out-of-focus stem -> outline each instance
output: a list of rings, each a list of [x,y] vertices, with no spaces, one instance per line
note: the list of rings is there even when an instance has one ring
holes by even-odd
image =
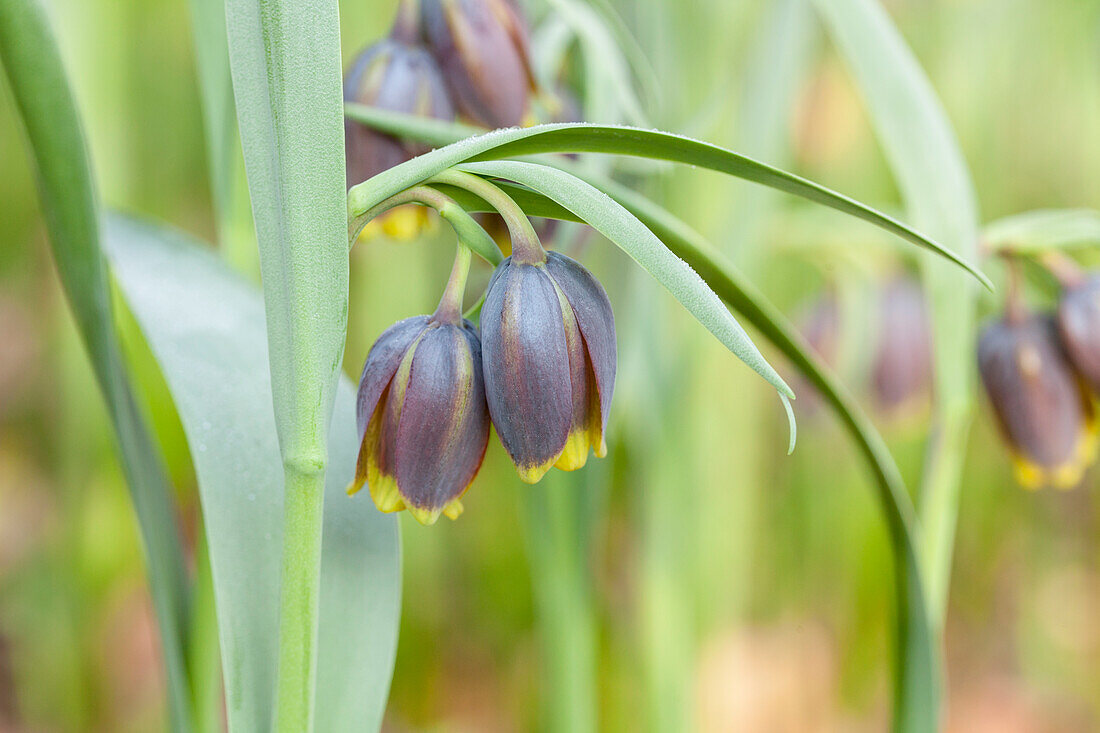
[[[544,662],[545,694],[543,702],[545,729],[551,733],[592,733],[597,730],[596,677],[596,622],[592,602],[592,585],[588,569],[589,523],[586,519],[585,502],[592,467],[568,474],[552,470],[540,483],[524,491],[528,548],[536,608],[536,617]]]

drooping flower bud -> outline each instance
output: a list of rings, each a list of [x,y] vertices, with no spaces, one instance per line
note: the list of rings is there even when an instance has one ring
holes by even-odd
[[[411,42],[391,37],[371,45],[358,56],[347,73],[344,85],[344,100],[403,113],[448,120],[453,119],[454,111],[441,74],[433,57],[423,48]],[[373,130],[350,119],[345,121],[345,137],[348,187],[354,185],[426,151],[426,146],[405,142]]]
[[[1058,308],[1058,328],[1066,351],[1071,363],[1095,392],[1100,393],[1100,273],[1082,279],[1066,289]]]
[[[879,335],[872,371],[872,385],[877,406],[888,414],[897,415],[905,412],[930,393],[932,372],[932,346],[926,300],[919,285],[908,279],[899,278],[888,283],[881,291],[878,330]]]
[[[384,332],[369,352],[359,385],[357,411],[361,443],[354,481],[348,493],[356,493],[366,481],[376,506],[385,513],[407,509],[421,524],[433,524],[441,513],[453,519],[463,511],[460,499],[478,472],[486,450],[490,423],[486,407],[480,345],[476,330],[468,320],[457,325],[424,315],[402,320]]]
[[[529,93],[535,84],[529,58],[527,27],[509,0],[422,0],[423,26],[430,50],[437,60],[460,111],[474,122],[492,128],[520,125],[528,111]]]
[[[1096,454],[1096,422],[1092,401],[1067,361],[1058,339],[1053,319],[1043,316],[1028,316],[1010,313],[1006,318],[988,325],[981,334],[978,346],[979,371],[1002,433],[1009,447],[1017,480],[1028,489],[1046,486],[1069,489],[1078,484]]]
[[[590,446],[600,458],[607,453],[604,435],[616,374],[616,346],[613,310],[600,283],[576,261],[551,251],[543,262],[531,263],[506,258],[491,278],[481,316],[486,396],[493,424],[523,481],[535,483],[553,466],[570,471],[585,465]]]

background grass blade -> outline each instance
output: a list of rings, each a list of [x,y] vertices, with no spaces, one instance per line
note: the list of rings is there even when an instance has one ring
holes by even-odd
[[[905,205],[918,226],[949,245],[964,258],[972,258],[977,252],[979,215],[969,172],[944,110],[922,69],[884,10],[873,0],[817,0],[815,5],[861,88],[876,132],[900,188]],[[925,286],[932,306],[935,380],[935,416],[926,455],[920,498],[923,529],[924,568],[928,578],[931,621],[937,629],[943,628],[959,499],[959,485],[973,402],[972,371],[976,291],[967,284],[955,283],[939,262],[923,261]],[[937,708],[929,711],[921,700],[904,701],[903,719],[895,715],[896,726],[907,730],[926,730],[939,723]]]
[[[538,191],[571,211],[621,248],[673,294],[684,307],[738,357],[784,395],[794,396],[790,389],[763,357],[738,323],[715,295],[690,267],[670,252],[655,235],[627,211],[589,184],[561,170],[538,164],[514,161],[466,164],[462,168],[474,173],[509,179]]]
[[[313,718],[322,508],[329,424],[346,334],[349,270],[347,251],[339,17],[337,0],[228,0],[227,7],[229,50],[237,112],[259,248],[266,311],[275,420],[286,480],[286,514],[277,726],[282,730],[309,731]]]
[[[720,147],[674,134],[629,127],[572,123],[540,125],[528,128],[498,130],[473,138],[463,139],[392,168],[351,189],[348,195],[349,215],[354,218],[387,198],[448,168],[465,162],[491,160],[543,153],[566,152],[592,152],[635,156],[675,162],[706,168],[771,187],[821,204],[864,220],[913,243],[937,253],[966,269],[989,288],[989,280],[976,267],[910,227],[863,204],[803,178]],[[406,116],[384,131],[400,135],[397,125]],[[430,129],[437,136],[442,127],[437,124]],[[414,130],[426,129],[422,124]]]
[[[0,6],[0,54],[23,119],[37,169],[39,188],[58,271],[105,399],[118,442],[123,468],[137,515],[145,550],[150,589],[159,630],[167,678],[170,723],[174,731],[191,730],[190,691],[186,670],[184,647],[189,609],[188,588],[171,489],[160,460],[160,455],[141,416],[126,372],[113,319],[106,270],[100,246],[97,201],[81,124],[55,41],[44,12],[37,0],[5,0]]]
[[[206,524],[221,641],[229,724],[232,731],[271,730],[274,701],[283,506],[282,480],[273,414],[262,301],[258,289],[230,271],[210,250],[173,231],[147,223],[114,216],[108,224],[106,244],[116,278],[163,371],[178,410],[193,457]],[[400,601],[400,562],[396,520],[377,511],[368,497],[350,499],[342,491],[352,476],[358,444],[354,421],[354,390],[345,378],[338,389],[330,452],[332,465],[325,492],[316,729],[324,731],[371,731],[380,727],[395,655]]]
[[[219,245],[229,261],[240,270],[251,273],[257,268],[257,254],[251,230],[248,201],[244,195],[243,172],[228,53],[225,0],[190,0],[193,42],[203,120],[211,196],[215,214]]]
[[[1075,209],[1033,211],[1007,217],[988,223],[982,230],[982,243],[991,252],[1009,250],[1021,253],[1036,253],[1052,249],[1064,249],[1100,246],[1100,211],[1089,209]]]

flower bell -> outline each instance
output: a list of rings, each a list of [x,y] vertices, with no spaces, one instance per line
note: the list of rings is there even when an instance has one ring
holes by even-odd
[[[912,280],[899,278],[887,283],[880,295],[880,302],[877,349],[872,367],[872,386],[876,404],[889,415],[900,416],[909,412],[930,394],[932,375],[932,352],[931,333],[927,310],[928,304],[920,287]]]
[[[461,295],[469,265],[469,251],[457,259],[451,282],[435,314],[404,319],[386,330],[369,351],[360,382],[357,400],[358,427],[361,443],[354,480],[347,492],[354,495],[366,482],[378,510],[388,513],[406,509],[422,524],[433,524],[441,513],[454,520],[463,510],[460,500],[479,470],[487,447],[490,421],[486,406],[480,343],[475,326],[460,317]]]
[[[1015,477],[1026,488],[1049,486],[1066,489],[1076,486],[1095,457],[1097,444],[1097,426],[1091,399],[1065,358],[1052,318],[1038,316],[1027,316],[1010,311],[1003,320],[992,323],[983,330],[978,345],[979,371],[1002,432],[1012,454]]]
[[[393,111],[446,120],[454,119],[454,109],[441,73],[434,58],[420,43],[419,17],[415,4],[403,2],[389,37],[371,45],[357,56],[344,79],[344,100]],[[353,120],[345,120],[345,132],[348,187],[354,185],[426,151],[426,146],[405,142],[373,130]]]
[[[422,0],[423,26],[430,50],[437,60],[460,111],[474,122],[492,128],[517,126],[522,123],[528,111],[529,94],[535,83],[529,57],[527,28],[509,0]]]
[[[1082,277],[1065,290],[1058,308],[1058,322],[1059,332],[1071,363],[1095,392],[1100,392],[1100,273]]]
[[[488,408],[499,437],[525,483],[535,483],[553,466],[570,471],[585,465],[590,446],[599,458],[607,454],[604,433],[614,386],[616,367],[616,345],[614,319],[609,299],[599,282],[577,262],[559,253],[545,253],[535,241],[537,252],[519,248],[498,267],[491,278],[481,315],[483,360]]]

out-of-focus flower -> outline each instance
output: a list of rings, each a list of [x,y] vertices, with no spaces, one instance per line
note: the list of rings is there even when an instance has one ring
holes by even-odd
[[[882,290],[880,301],[877,348],[872,368],[872,384],[876,405],[890,416],[902,415],[911,411],[914,406],[929,395],[932,372],[932,349],[926,299],[919,285],[909,279],[899,278],[889,282]]]
[[[433,57],[423,47],[391,37],[371,45],[356,58],[346,76],[344,86],[344,100],[403,113],[448,120],[453,119],[454,111],[440,72]],[[345,121],[347,180],[349,187],[364,181],[382,171],[399,164],[428,150],[424,145],[405,142],[373,130],[350,119]]]
[[[522,123],[528,111],[529,97],[535,83],[529,59],[527,27],[509,0],[422,0],[423,27],[429,46],[439,65],[460,111],[474,122],[493,128],[516,126]]]
[[[1059,332],[1067,354],[1072,364],[1094,391],[1100,392],[1100,274],[1093,274],[1066,289],[1058,308],[1058,322]]]
[[[604,434],[617,369],[614,319],[607,295],[596,279],[580,263],[552,251],[543,262],[529,263],[506,258],[491,278],[481,316],[486,395],[492,421],[522,480],[534,484],[553,466],[570,471],[585,465],[590,446],[600,458],[606,453]]]
[[[453,519],[463,511],[460,499],[480,469],[487,445],[490,421],[486,407],[480,344],[476,330],[470,322],[450,323],[433,316],[419,316],[402,320],[384,332],[369,352],[359,385],[357,412],[361,445],[354,479],[348,493],[356,493],[366,481],[376,506],[385,513],[407,509],[421,524],[433,524],[441,513]]]
[[[830,293],[816,297],[799,305],[792,318],[796,328],[823,363],[831,368],[836,368],[839,359],[840,345],[840,320],[839,305],[836,297]],[[819,412],[823,404],[822,397],[815,387],[803,376],[800,371],[791,376],[792,385],[799,398],[794,405],[794,409],[804,415],[811,416]]]
[[[979,371],[1002,433],[1009,447],[1017,480],[1028,489],[1046,486],[1071,488],[1078,484],[1096,454],[1097,428],[1092,401],[1077,375],[1067,362],[1052,317],[1014,314],[1010,312],[1005,318],[987,325],[979,337],[978,350]]]

